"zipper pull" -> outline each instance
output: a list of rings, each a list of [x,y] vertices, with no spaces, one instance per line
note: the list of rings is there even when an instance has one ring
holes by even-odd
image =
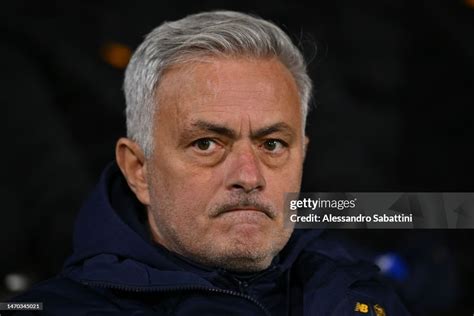
[[[242,294],[247,294],[248,283],[244,281],[238,280],[236,281],[238,281],[239,289]]]

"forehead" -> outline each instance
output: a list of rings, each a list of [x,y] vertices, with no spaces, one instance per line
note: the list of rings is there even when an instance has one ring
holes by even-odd
[[[156,92],[156,96],[159,107],[158,114],[177,116],[181,119],[192,118],[201,115],[210,116],[222,114],[246,115],[256,119],[260,116],[264,117],[270,114],[284,116],[291,114],[300,118],[300,101],[296,84],[293,77],[287,68],[275,58],[260,59],[250,58],[208,58],[198,62],[194,62],[170,68],[164,74]]]

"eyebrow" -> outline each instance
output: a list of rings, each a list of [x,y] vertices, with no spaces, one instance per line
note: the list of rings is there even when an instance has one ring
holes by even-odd
[[[192,128],[199,129],[208,131],[234,139],[237,138],[237,132],[223,125],[200,120],[192,123]],[[294,131],[287,123],[279,122],[274,124],[260,128],[251,134],[251,139],[259,139],[274,133],[278,132],[282,132],[286,134],[290,137],[294,137]]]
[[[204,130],[216,133],[216,134],[223,135],[230,138],[236,138],[236,132],[223,125],[213,123],[200,120],[197,121],[192,123],[192,127],[196,129]]]
[[[291,137],[295,136],[294,135],[293,129],[287,124],[283,122],[279,122],[259,129],[252,134],[251,138],[255,139],[259,139],[276,132],[282,132],[286,134]]]

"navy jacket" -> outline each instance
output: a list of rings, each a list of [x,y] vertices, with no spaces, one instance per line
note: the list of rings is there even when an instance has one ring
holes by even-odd
[[[39,315],[271,315],[373,315],[402,316],[408,314],[393,292],[376,280],[377,269],[370,264],[354,262],[338,244],[330,241],[323,232],[316,230],[296,230],[287,245],[273,261],[269,269],[253,274],[239,274],[219,269],[211,269],[179,256],[152,242],[146,224],[145,211],[130,190],[116,165],[112,164],[104,172],[99,183],[80,211],[76,224],[74,236],[74,253],[67,261],[61,274],[55,278],[39,284],[14,300],[21,302],[43,302],[43,310]],[[27,311],[17,315],[29,315]]]

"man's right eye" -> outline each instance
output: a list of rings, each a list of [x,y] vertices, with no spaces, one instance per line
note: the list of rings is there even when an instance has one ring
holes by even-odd
[[[207,138],[204,138],[194,141],[192,145],[197,149],[200,151],[210,152],[214,150],[216,148],[217,144],[216,142],[211,139]]]

